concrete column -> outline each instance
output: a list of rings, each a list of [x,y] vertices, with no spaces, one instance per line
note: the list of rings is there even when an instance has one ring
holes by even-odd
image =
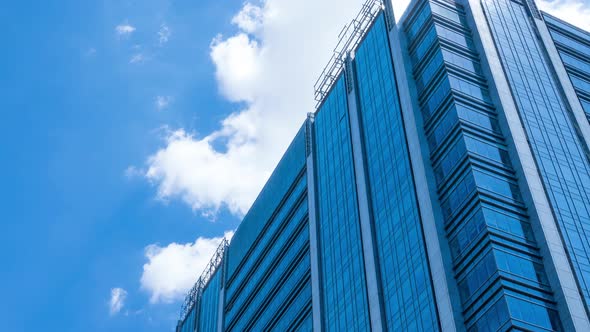
[[[374,230],[370,210],[366,174],[364,160],[364,148],[362,144],[362,140],[356,96],[354,71],[352,67],[352,60],[348,56],[345,66],[347,85],[348,108],[350,125],[354,167],[355,174],[362,243],[367,289],[371,330],[376,332],[383,331],[383,322],[382,295],[380,289],[380,284],[378,274],[375,248],[373,238]]]
[[[321,283],[320,272],[319,253],[318,249],[319,245],[317,216],[315,176],[314,141],[313,125],[314,119],[314,114],[309,112],[306,127],[307,173],[308,218],[309,216],[311,276],[312,296],[312,309],[313,331],[322,331],[323,322],[322,317]]]

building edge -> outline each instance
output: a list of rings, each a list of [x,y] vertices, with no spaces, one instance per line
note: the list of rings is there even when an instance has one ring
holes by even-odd
[[[315,331],[323,331],[322,312],[321,285],[319,254],[319,244],[317,214],[316,188],[315,158],[313,126],[314,124],[314,113],[308,113],[305,127],[306,133],[306,149],[307,185],[308,211],[309,225],[310,247],[311,280],[312,294],[312,318],[313,322],[312,326]]]
[[[377,332],[383,331],[384,328],[383,317],[382,291],[381,293],[374,237],[374,232],[368,193],[366,172],[364,160],[365,151],[363,145],[360,125],[359,120],[359,112],[356,94],[356,84],[351,53],[346,58],[344,67],[345,79],[348,83],[347,99],[350,127],[355,180],[357,195],[357,202],[359,210],[359,216],[366,282],[371,326],[371,330]]]

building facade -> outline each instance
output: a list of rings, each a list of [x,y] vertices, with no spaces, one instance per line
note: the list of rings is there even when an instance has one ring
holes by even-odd
[[[590,37],[589,33],[538,10],[533,0],[414,0],[396,23],[390,0],[368,0],[359,14],[344,31],[333,57],[315,86],[318,106],[308,117],[230,242],[223,242],[212,261],[186,299],[176,331],[527,331],[590,331]]]

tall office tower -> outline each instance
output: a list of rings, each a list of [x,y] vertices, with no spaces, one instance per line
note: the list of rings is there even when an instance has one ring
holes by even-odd
[[[333,57],[315,86],[317,103],[229,244],[223,243],[206,271],[187,297],[176,331],[512,331],[590,331],[590,46],[590,34],[537,9],[534,0],[414,0],[396,23],[390,1],[369,0],[344,32]]]

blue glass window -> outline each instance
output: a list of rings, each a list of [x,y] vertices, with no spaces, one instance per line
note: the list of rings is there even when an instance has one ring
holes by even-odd
[[[323,320],[326,331],[341,331],[345,330],[366,331],[370,328],[367,303],[367,296],[356,189],[352,155],[352,151],[346,89],[343,75],[341,75],[317,112],[314,123],[316,147],[315,151],[318,216],[319,228],[318,232],[322,282],[322,295],[324,306]]]
[[[502,133],[497,120],[497,110],[490,97],[489,89],[464,11],[460,4],[450,1],[427,1],[434,19],[424,19],[424,32],[434,28],[437,34],[434,42],[427,37],[410,42],[409,50],[417,86],[418,100],[424,120],[424,128],[430,150],[430,156],[437,186],[437,191],[453,260],[453,268],[463,306],[466,327],[470,331],[487,331],[540,328],[551,329],[557,326],[552,324],[559,321],[552,308],[553,302],[538,251],[529,248],[536,246]],[[543,310],[535,311],[538,317],[530,317],[521,321],[508,308],[506,291],[512,287],[526,293],[533,293],[545,299],[536,303]],[[441,53],[444,62],[442,66],[437,58]],[[547,324],[547,317],[554,317]]]
[[[301,328],[301,318],[309,314],[311,309],[310,270],[306,161],[305,125],[297,135],[237,231],[228,250],[227,270],[225,286],[224,330],[229,331],[258,330],[271,330],[278,326],[283,330]],[[213,279],[208,286],[214,296],[214,288],[219,293],[219,284],[215,285]],[[214,331],[213,323],[208,323],[199,331]],[[204,303],[203,310],[213,310],[214,303],[209,305]],[[203,295],[204,300],[208,290]]]
[[[220,268],[211,279],[203,291],[200,302],[198,331],[212,331],[217,330],[219,309],[219,300],[221,280],[222,273]]]
[[[355,57],[356,79],[359,112],[365,151],[365,159],[377,251],[380,269],[380,277],[385,309],[385,319],[388,330],[393,331],[433,331],[438,330],[438,320],[419,214],[400,106],[393,68],[384,16],[380,15],[357,50]],[[442,57],[436,57],[433,63],[435,67],[442,64]]]
[[[590,162],[585,152],[587,148],[578,133],[569,107],[543,52],[543,47],[537,37],[533,26],[523,5],[509,0],[483,0],[483,6],[503,65],[535,159],[540,171],[554,213],[560,227],[564,243],[575,272],[587,306],[590,302],[590,274],[587,273],[590,250]],[[561,34],[555,32],[554,37],[557,41],[573,47],[569,38],[562,38]]]

